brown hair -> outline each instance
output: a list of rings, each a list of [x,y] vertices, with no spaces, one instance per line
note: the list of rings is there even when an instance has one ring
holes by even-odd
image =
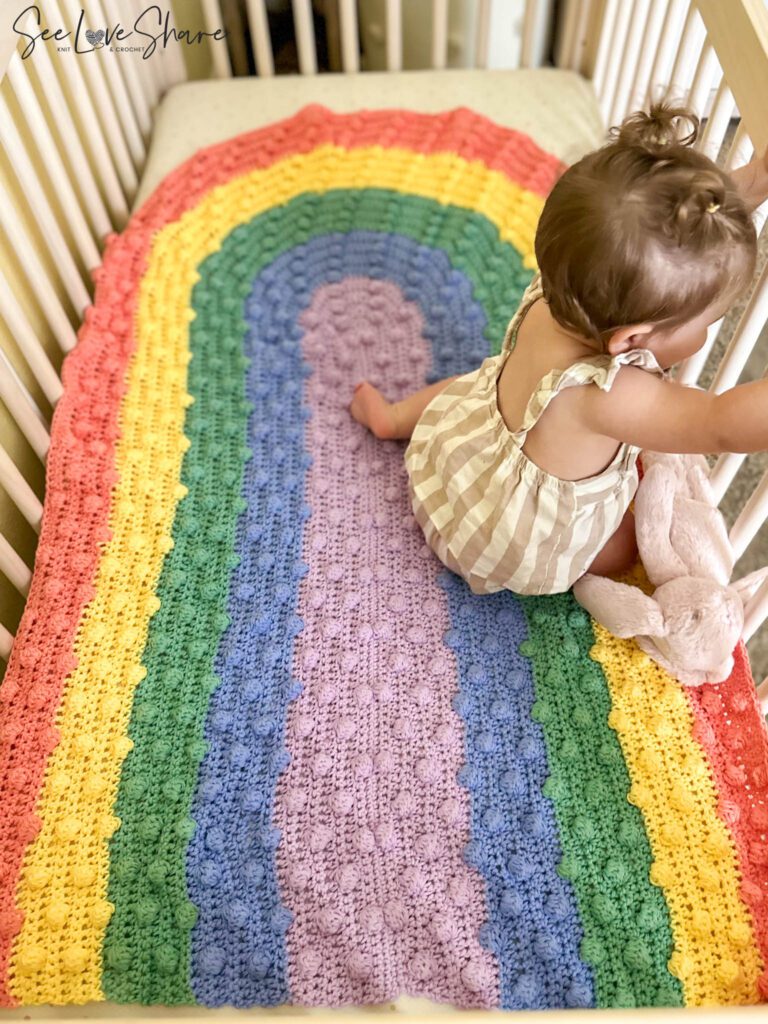
[[[699,130],[699,118],[687,110],[657,102],[648,113],[636,112],[609,133],[609,142],[567,169],[556,183],[543,208],[534,244],[545,298],[555,319],[563,326],[604,344],[610,331],[644,321],[672,328],[703,313],[720,297],[731,303],[750,283],[756,263],[756,233],[752,219],[732,180],[713,161],[692,147]]]

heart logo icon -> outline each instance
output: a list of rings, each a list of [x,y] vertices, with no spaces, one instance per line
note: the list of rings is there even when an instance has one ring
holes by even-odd
[[[86,30],[85,35],[87,40],[91,45],[95,46],[101,42],[105,35],[105,30],[100,30],[96,31],[90,30]]]

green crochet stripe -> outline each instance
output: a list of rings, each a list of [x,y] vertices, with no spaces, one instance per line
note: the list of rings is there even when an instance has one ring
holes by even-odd
[[[174,546],[164,564],[158,589],[161,608],[151,621],[144,661],[148,673],[136,691],[129,729],[134,745],[123,766],[115,812],[123,823],[110,843],[109,898],[116,906],[105,937],[103,988],[112,1001],[174,1004],[195,1002],[189,984],[192,930],[197,910],[188,899],[185,872],[186,850],[195,825],[189,815],[205,745],[203,737],[209,698],[219,681],[211,671],[221,635],[227,624],[228,578],[237,561],[234,548],[246,449],[247,407],[244,394],[243,307],[254,277],[280,254],[316,236],[362,230],[404,234],[427,246],[444,250],[454,266],[472,279],[474,295],[489,317],[485,337],[497,352],[514,302],[531,278],[515,248],[499,239],[496,227],[479,213],[388,190],[372,189],[305,194],[234,229],[221,247],[198,267],[202,280],[193,288],[192,305],[197,315],[190,328],[191,361],[187,388],[196,400],[187,413],[184,431],[192,442],[182,464],[182,479],[190,492],[180,505],[173,530]],[[263,247],[264,238],[278,238],[273,247]]]
[[[211,673],[214,656],[227,620],[228,577],[236,562],[234,551],[236,518],[245,505],[241,496],[248,410],[244,392],[244,374],[248,362],[242,351],[245,326],[240,313],[251,283],[231,265],[223,275],[216,270],[225,263],[217,253],[200,268],[204,278],[192,291],[197,318],[191,323],[188,389],[194,398],[183,427],[191,442],[182,464],[182,480],[190,491],[179,507],[173,527],[174,546],[164,564],[158,588],[160,608],[152,620],[143,659],[148,673],[136,692],[129,728],[134,745],[123,766],[116,807],[121,823],[110,844],[109,898],[116,906],[105,936],[103,986],[107,998],[117,1002],[186,1003],[195,1002],[188,982],[189,936],[197,911],[186,895],[184,854],[194,829],[189,810],[206,744],[202,738],[209,697],[219,680]],[[205,296],[216,296],[217,305],[203,308]]]
[[[681,985],[668,971],[667,964],[674,945],[668,909],[661,890],[651,884],[649,877],[652,855],[640,812],[626,800],[631,783],[618,740],[607,721],[612,704],[602,667],[588,656],[595,639],[591,621],[570,593],[522,599],[530,637],[519,645],[520,652],[532,661],[536,698],[531,714],[543,727],[551,772],[543,793],[553,801],[564,855],[558,872],[574,886],[584,931],[581,956],[594,970],[599,1007],[685,1005]]]

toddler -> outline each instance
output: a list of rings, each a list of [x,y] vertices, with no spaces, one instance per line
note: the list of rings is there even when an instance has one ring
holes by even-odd
[[[434,553],[478,594],[507,589],[523,595],[565,592],[585,572],[608,575],[630,568],[637,554],[630,504],[638,484],[637,457],[641,449],[682,453],[750,452],[768,448],[768,380],[739,386],[718,395],[678,384],[667,375],[670,367],[701,349],[709,326],[721,317],[752,280],[756,259],[756,232],[749,212],[768,196],[768,155],[729,175],[692,146],[699,128],[698,117],[663,103],[627,118],[603,146],[565,171],[546,200],[534,239],[538,271],[508,326],[500,354],[486,359],[476,371],[432,385],[391,404],[367,381],[357,386],[349,411],[378,437],[410,439],[405,458],[414,513]]]

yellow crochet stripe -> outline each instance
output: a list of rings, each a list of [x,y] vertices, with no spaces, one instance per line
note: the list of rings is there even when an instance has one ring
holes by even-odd
[[[527,267],[535,268],[533,241],[543,199],[481,163],[450,154],[415,155],[409,150],[375,146],[352,150],[326,144],[306,154],[294,155],[216,187],[155,237],[141,283],[137,318],[138,346],[130,367],[128,391],[121,412],[121,433],[116,462],[121,477],[115,491],[110,526],[113,532],[98,567],[95,597],[85,612],[75,645],[80,664],[68,683],[59,718],[62,740],[51,758],[38,809],[44,826],[27,853],[18,891],[25,922],[14,948],[11,967],[13,993],[22,1004],[82,1002],[101,999],[101,949],[112,906],[107,902],[108,840],[120,822],[112,815],[121,765],[132,743],[126,734],[134,690],[144,673],[141,663],[150,617],[158,606],[155,591],[165,551],[169,550],[176,506],[184,490],[179,482],[182,453],[188,444],[182,433],[184,413],[191,289],[198,276],[196,268],[241,223],[304,192],[377,187],[417,195],[484,214],[521,255]],[[169,356],[163,368],[157,365],[158,342]],[[74,869],[71,863],[73,841],[79,850]],[[141,592],[143,601],[127,597]],[[116,638],[109,654],[104,648]]]
[[[703,750],[692,736],[693,717],[681,685],[637,647],[635,640],[620,640],[595,623],[596,643],[590,655],[602,664],[613,702],[608,724],[617,732],[632,782],[628,799],[642,812],[654,859],[650,880],[662,888],[669,907],[675,946],[668,968],[683,984],[686,1005],[695,1006],[758,1003],[757,979],[763,967],[749,912],[740,897],[740,880],[735,849],[729,831],[717,812],[717,794]]]
[[[74,647],[79,664],[68,680],[58,718],[61,740],[50,758],[38,809],[44,825],[26,854],[17,898],[26,918],[13,952],[10,968],[12,993],[23,1003],[66,1003],[103,999],[100,982],[102,937],[113,908],[107,900],[108,840],[120,823],[112,814],[121,765],[132,744],[126,736],[134,690],[145,673],[141,663],[150,618],[160,605],[155,592],[165,553],[172,547],[171,530],[178,502],[187,490],[180,482],[181,458],[189,443],[182,432],[186,407],[190,400],[186,392],[189,309],[165,319],[165,307],[171,296],[159,252],[154,253],[140,293],[138,344],[129,366],[128,388],[120,412],[120,438],[116,447],[117,483],[112,495],[111,538],[105,545],[97,568],[95,596],[85,610]],[[171,291],[189,290],[193,282],[192,272],[180,267]],[[165,355],[162,364],[156,360],[159,346]]]

